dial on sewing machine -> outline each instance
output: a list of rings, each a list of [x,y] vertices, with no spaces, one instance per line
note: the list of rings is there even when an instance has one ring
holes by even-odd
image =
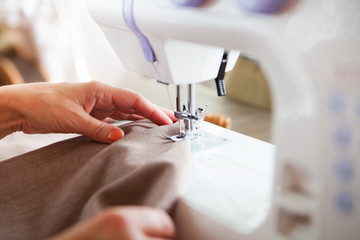
[[[276,147],[204,123],[206,130],[231,140],[219,148],[209,149],[194,163],[202,165],[190,172],[191,185],[180,200],[179,227],[191,233],[182,235],[182,239],[344,239],[355,240],[359,237],[360,206],[357,202],[360,195],[355,174],[358,170],[358,143],[353,139],[359,139],[360,127],[353,122],[359,117],[360,101],[359,97],[360,60],[355,53],[359,52],[360,32],[353,30],[360,26],[359,1],[325,0],[163,0],[87,0],[91,16],[99,25],[122,62],[127,68],[159,80],[177,85],[177,108],[174,114],[185,122],[185,127],[174,140],[190,137],[205,113],[196,109],[194,99],[195,83],[214,78],[221,80],[222,73],[232,68],[240,50],[257,57],[268,78],[273,100],[272,139]],[[209,223],[201,220],[204,215],[219,219],[223,226],[223,232],[214,232]],[[188,83],[188,106],[184,108],[182,101],[182,87]],[[227,67],[220,64],[227,59]],[[186,214],[189,221],[183,221]]]

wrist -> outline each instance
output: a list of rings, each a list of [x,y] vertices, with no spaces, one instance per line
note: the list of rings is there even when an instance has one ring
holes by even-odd
[[[2,86],[4,87],[0,87],[0,139],[12,133],[17,131],[21,131],[22,121],[21,113],[20,115],[19,113],[16,105],[18,105],[16,99],[14,88],[16,86]]]

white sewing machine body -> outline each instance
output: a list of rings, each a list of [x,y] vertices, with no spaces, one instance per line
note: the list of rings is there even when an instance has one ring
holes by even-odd
[[[268,209],[262,209],[263,217],[255,220],[246,227],[228,224],[228,236],[222,235],[221,239],[321,239],[334,240],[343,239],[354,240],[360,238],[360,67],[360,2],[337,0],[291,0],[280,10],[275,13],[256,13],[243,10],[237,3],[250,1],[212,0],[198,7],[180,7],[167,0],[135,0],[132,12],[137,27],[147,39],[156,58],[156,63],[146,58],[137,37],[129,28],[123,17],[123,0],[87,0],[90,14],[99,25],[124,65],[128,68],[159,80],[176,84],[194,83],[216,77],[224,48],[235,50],[227,70],[232,68],[237,51],[254,56],[258,59],[269,81],[273,100],[272,141],[276,146],[276,153],[273,146],[240,137],[240,135],[205,124],[205,131],[219,131],[234,141],[208,151],[238,162],[238,153],[243,150],[235,145],[249,141],[249,146],[258,146],[271,158],[276,155],[274,174],[265,173],[269,180],[270,196]],[[180,201],[180,215],[191,208],[191,199],[199,199],[189,195]],[[219,239],[219,236],[198,234],[206,239]],[[195,223],[199,215],[188,214]],[[186,239],[196,239],[195,235],[187,234]],[[186,218],[179,216],[180,225],[186,226],[180,222]],[[213,169],[221,169],[221,165],[214,165]],[[272,170],[271,163],[267,169]]]

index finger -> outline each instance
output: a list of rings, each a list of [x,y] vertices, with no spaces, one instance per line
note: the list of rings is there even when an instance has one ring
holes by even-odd
[[[159,125],[168,125],[174,123],[170,118],[164,111],[141,95],[141,94],[133,92],[127,89],[115,88],[112,94],[112,98],[113,102],[116,106],[117,109],[123,112],[128,113],[136,114],[144,117]]]

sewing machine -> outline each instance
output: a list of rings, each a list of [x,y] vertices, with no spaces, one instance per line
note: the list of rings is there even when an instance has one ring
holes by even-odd
[[[177,86],[177,107],[174,114],[185,123],[178,136],[169,136],[171,140],[196,139],[200,136],[197,128],[204,114],[203,109],[196,109],[194,91],[195,83],[214,78],[218,81],[220,96],[224,88],[221,82],[224,72],[231,69],[238,54],[250,54],[258,59],[269,81],[273,100],[272,141],[277,147],[204,122],[199,125],[203,133],[218,144],[193,153],[194,158],[182,191],[175,218],[177,223],[180,239],[319,239],[334,240],[343,239],[354,240],[360,238],[360,84],[360,26],[360,1],[326,0],[222,0],[121,0],[86,0],[90,14],[99,25],[122,62],[129,69]],[[183,84],[188,84],[188,104],[184,108],[182,88]]]

